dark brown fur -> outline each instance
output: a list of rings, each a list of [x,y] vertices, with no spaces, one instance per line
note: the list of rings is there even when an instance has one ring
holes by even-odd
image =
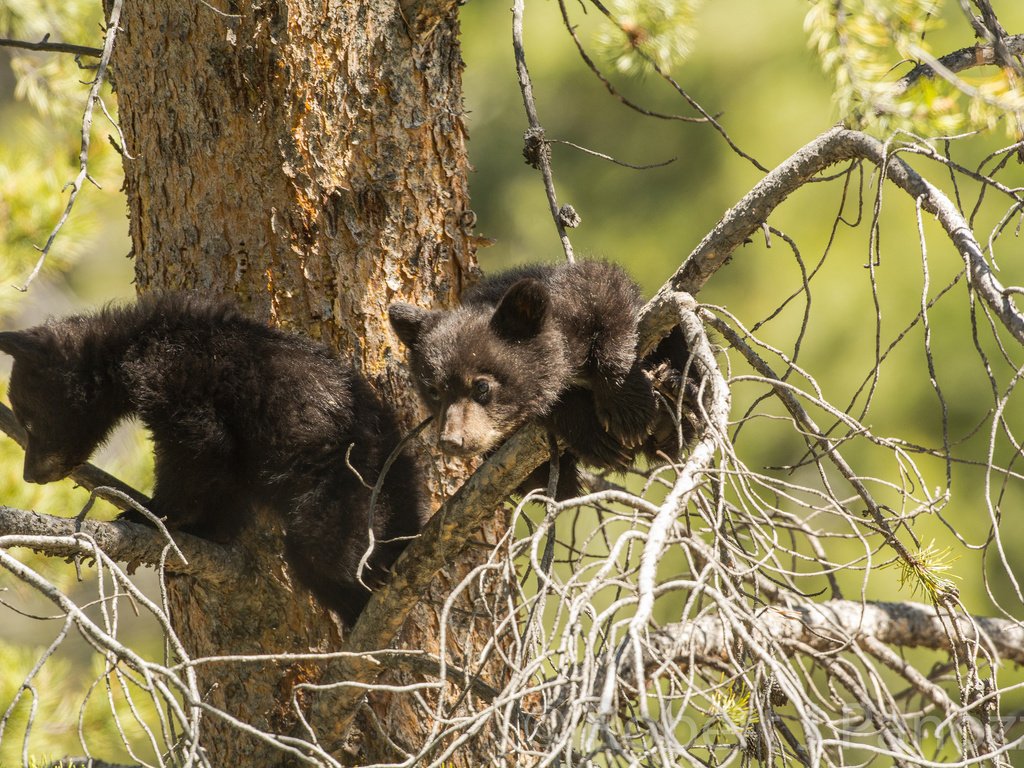
[[[349,624],[354,623],[370,594],[356,579],[357,566],[368,546],[370,492],[346,464],[346,454],[364,481],[372,485],[400,437],[395,417],[362,377],[320,345],[245,318],[230,305],[172,294],[145,297],[134,305],[64,318],[25,331],[0,333],[0,350],[15,357],[9,394],[14,412],[28,433],[24,473],[26,481],[44,483],[64,477],[90,456],[120,420],[136,415],[153,435],[156,480],[151,509],[172,527],[222,542],[231,540],[248,521],[254,504],[269,505],[285,518],[287,561],[301,583]],[[407,541],[388,541],[417,534],[424,514],[419,474],[411,456],[403,453],[390,469],[372,519],[376,545],[362,577],[368,585],[379,584]]]
[[[660,346],[655,360],[637,361],[637,313],[641,305],[639,289],[617,265],[591,261],[559,266],[535,265],[512,270],[484,279],[464,294],[462,306],[450,311],[430,311],[397,302],[388,310],[394,330],[410,350],[411,368],[421,395],[437,420],[439,446],[448,453],[473,456],[488,452],[527,420],[540,419],[565,441],[569,447],[558,494],[562,498],[578,492],[576,458],[600,468],[620,468],[631,464],[640,448],[659,448],[648,437],[659,415],[656,396],[644,369],[664,360],[683,338],[678,332]]]

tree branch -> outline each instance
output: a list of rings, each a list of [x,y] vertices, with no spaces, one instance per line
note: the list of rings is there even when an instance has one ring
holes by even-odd
[[[514,0],[513,7],[513,46],[518,78],[529,126],[525,136],[524,154],[529,164],[541,171],[550,211],[567,259],[571,263],[574,259],[573,249],[560,213],[555,191],[550,159],[550,148],[544,137],[544,130],[540,123],[533,97],[532,85],[526,63],[522,38],[524,1]]]
[[[768,174],[722,218],[687,258],[681,267],[659,292],[682,291],[695,295],[741,244],[764,224],[775,208],[819,173],[835,164],[852,160],[867,160],[880,167],[887,178],[915,199],[920,199],[924,210],[934,215],[964,259],[974,288],[1015,338],[1024,344],[1024,317],[1012,302],[1010,294],[994,275],[987,263],[969,224],[948,197],[924,179],[905,162],[892,154],[887,146],[866,134],[836,126],[809,143]]]
[[[346,640],[343,651],[364,652],[387,647],[400,630],[410,610],[419,600],[438,571],[457,556],[467,543],[468,538],[506,499],[510,490],[523,482],[540,462],[548,449],[546,430],[531,423],[519,431],[486,461],[435,514],[394,565],[391,579],[376,591]],[[370,657],[343,659],[335,669],[335,679],[357,682],[371,682],[381,669]],[[344,728],[354,718],[365,690],[353,687],[346,690],[338,700],[332,702],[332,709]]]
[[[94,547],[98,547],[112,559],[132,565],[161,565],[163,552],[169,543],[157,529],[135,523],[82,520],[52,516],[0,505],[0,548],[24,547],[57,557],[94,556]],[[173,540],[188,561],[184,563],[174,556],[166,558],[165,566],[171,573],[194,575],[212,583],[235,581],[247,571],[247,565],[241,552],[234,548],[221,546],[207,540],[176,531]]]
[[[426,591],[435,574],[460,553],[471,536],[489,515],[507,499],[510,491],[520,485],[549,453],[546,431],[536,424],[528,424],[511,438],[472,475],[460,489],[434,515],[416,540],[412,542],[393,567],[392,578],[375,592],[346,641],[344,651],[364,652],[387,647],[400,630],[408,613]],[[680,311],[692,311],[696,304],[686,294],[664,292],[641,311],[639,349],[643,352],[653,347],[672,326],[680,322]],[[380,673],[380,666],[367,656],[343,659],[334,671],[334,679],[363,683],[371,682]],[[345,728],[355,715],[365,690],[354,685],[331,704],[333,715]]]
[[[865,638],[897,647],[920,647],[940,651],[973,654],[972,650],[956,646],[949,616],[939,616],[933,606],[919,603],[860,602],[847,600],[833,600],[815,604],[789,605],[780,610],[766,609],[758,617],[757,623],[750,627],[751,634],[780,642],[799,642],[821,652],[836,651]],[[727,621],[718,615],[706,615],[696,619],[667,625],[651,635],[649,658],[662,665],[668,659],[684,661],[695,656],[713,656],[725,658],[735,649],[735,637]],[[1005,619],[957,615],[957,625],[967,643],[982,643],[995,657],[1024,664],[1024,629],[1019,622]]]
[[[69,182],[65,187],[70,186],[71,191],[63,212],[44,245],[40,250],[40,255],[35,266],[21,287],[15,286],[20,291],[25,292],[41,270],[57,236],[66,222],[81,190],[87,180],[96,184],[88,172],[88,160],[94,107],[99,96],[113,50],[114,41],[118,30],[122,0],[112,0],[110,14],[108,20],[102,49],[94,80],[92,82],[82,120],[81,145],[79,156],[79,172],[75,179]]]
[[[1000,64],[995,48],[992,44],[984,45],[980,44],[958,50],[939,58],[938,62],[941,67],[953,73],[957,73],[973,67],[995,65]],[[897,95],[905,92],[923,78],[934,78],[937,74],[935,68],[928,64],[920,64],[897,81],[894,88]],[[1024,35],[1015,35],[1003,39],[1008,55],[1019,56],[1024,54]]]
[[[103,49],[66,43],[48,42],[49,37],[48,33],[39,43],[4,38],[0,38],[0,47],[10,47],[34,51],[69,53],[80,56],[101,57]]]

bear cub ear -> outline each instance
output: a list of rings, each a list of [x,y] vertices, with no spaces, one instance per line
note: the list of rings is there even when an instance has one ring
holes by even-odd
[[[500,337],[510,341],[523,341],[537,336],[543,328],[550,303],[550,294],[545,284],[535,278],[524,278],[513,284],[506,292],[500,301],[490,322],[491,329]]]
[[[401,341],[411,349],[415,347],[423,334],[436,324],[439,312],[428,310],[407,303],[397,302],[390,305],[388,309],[389,319],[393,329]]]
[[[39,335],[30,331],[9,331],[0,333],[0,351],[10,355],[16,359],[34,358],[45,358],[49,350],[46,340]]]

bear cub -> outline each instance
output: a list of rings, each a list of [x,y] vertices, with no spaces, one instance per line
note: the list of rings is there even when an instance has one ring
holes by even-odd
[[[64,477],[89,458],[118,422],[134,415],[150,430],[154,446],[156,481],[150,510],[173,528],[221,542],[230,541],[250,519],[253,506],[263,503],[285,519],[285,555],[293,575],[322,603],[353,625],[370,596],[357,577],[358,565],[369,545],[370,489],[401,437],[394,414],[356,371],[319,344],[248,319],[229,304],[169,293],[144,297],[135,304],[56,320],[24,331],[0,333],[0,350],[14,356],[9,395],[13,410],[27,434],[24,480],[44,484]],[[389,469],[371,517],[376,546],[363,571],[363,582],[372,587],[382,583],[391,564],[421,527],[425,511],[419,471],[410,453],[404,451]]]
[[[524,266],[485,278],[466,292],[461,306],[449,311],[432,311],[397,302],[389,307],[390,324],[409,350],[412,373],[422,398],[436,419],[440,449],[454,455],[485,455],[525,422],[538,418],[569,446],[561,464],[557,497],[566,498],[579,494],[577,459],[600,468],[622,468],[631,464],[640,450],[652,455],[672,441],[677,429],[663,430],[658,445],[648,435],[666,416],[652,385],[654,370],[672,367],[678,377],[688,358],[684,340],[677,328],[645,360],[637,360],[637,313],[642,304],[639,289],[619,266],[603,262],[587,261],[573,264]],[[529,481],[543,485],[545,467]]]

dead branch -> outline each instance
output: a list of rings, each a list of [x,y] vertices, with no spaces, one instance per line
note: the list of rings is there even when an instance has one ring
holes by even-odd
[[[93,558],[96,546],[114,560],[134,565],[158,566],[162,563],[168,542],[156,528],[128,522],[105,522],[52,516],[0,505],[0,549],[23,547],[57,557],[78,557]],[[188,560],[184,564],[173,556],[166,559],[166,569],[171,572],[196,576],[215,584],[236,581],[247,570],[243,554],[234,548],[221,546],[204,539],[178,532],[174,534],[174,542]]]
[[[524,153],[529,164],[541,171],[551,214],[567,260],[571,263],[574,259],[573,249],[562,219],[559,212],[551,166],[550,149],[544,135],[544,130],[539,120],[533,96],[533,89],[526,63],[523,42],[523,20],[524,4],[523,0],[515,0],[513,4],[513,46],[519,83],[522,94],[529,127],[526,133]]]
[[[57,236],[66,222],[82,188],[87,181],[96,184],[88,172],[88,162],[93,114],[106,74],[113,50],[114,41],[119,28],[122,0],[112,0],[110,13],[107,23],[103,47],[93,81],[92,81],[83,116],[79,157],[79,174],[66,185],[72,188],[63,212],[40,251],[40,255],[36,264],[22,286],[15,286],[19,291],[25,292],[41,270]]]
[[[408,613],[426,591],[435,574],[448,562],[456,557],[486,517],[508,497],[509,489],[517,487],[543,459],[548,447],[546,431],[536,425],[528,425],[507,442],[435,513],[418,538],[406,550],[394,566],[391,580],[375,592],[346,642],[343,650],[357,652],[387,647],[400,629]],[[376,678],[381,669],[364,658],[341,662],[336,679],[366,684]],[[335,718],[350,722],[365,691],[353,686],[349,694],[336,703]]]
[[[934,606],[910,602],[865,602],[846,600],[833,600],[814,604],[792,605],[764,610],[750,628],[751,635],[778,641],[793,641],[803,643],[822,653],[839,651],[866,638],[900,648],[924,648],[948,653],[955,649],[949,618],[938,614]],[[660,663],[666,658],[682,661],[694,655],[726,657],[737,639],[728,624],[721,616],[707,616],[690,621],[667,625],[651,635],[651,654],[647,660],[657,658]],[[1019,664],[1024,662],[1024,629],[1018,621],[997,618],[957,616],[957,622],[968,643],[981,642],[998,658]]]
[[[995,276],[987,263],[969,224],[949,198],[896,156],[891,148],[866,134],[837,126],[813,140],[768,174],[727,213],[686,259],[681,267],[659,292],[681,291],[696,295],[708,280],[744,242],[766,222],[772,211],[798,189],[813,180],[816,175],[835,164],[852,160],[867,160],[880,168],[886,177],[914,199],[921,199],[923,210],[935,215],[964,260],[975,289],[1016,339],[1024,344],[1024,315],[1014,305],[1011,295]]]
[[[100,57],[103,53],[102,49],[91,47],[59,42],[49,42],[49,35],[47,35],[39,42],[24,41],[6,38],[0,38],[0,47],[10,47],[33,51],[68,53],[78,56]]]

